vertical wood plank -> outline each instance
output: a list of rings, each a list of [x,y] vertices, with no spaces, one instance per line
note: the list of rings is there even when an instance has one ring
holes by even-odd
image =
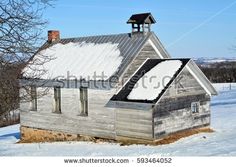
[[[135,31],[134,28],[134,24],[132,22],[132,33],[136,32]]]
[[[145,24],[143,22],[142,26],[143,34],[145,34]]]
[[[149,22],[148,27],[148,31],[151,32],[151,24]]]

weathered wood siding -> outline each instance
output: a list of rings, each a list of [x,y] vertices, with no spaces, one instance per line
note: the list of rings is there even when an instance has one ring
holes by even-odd
[[[60,114],[53,113],[53,90],[49,91],[48,95],[38,99],[38,111],[30,111],[29,104],[25,103],[21,104],[21,125],[23,126],[42,129],[58,131],[76,134],[86,135],[106,138],[110,138],[115,139],[115,113],[114,109],[104,107],[107,102],[114,93],[114,90],[109,91],[99,90],[88,90],[89,103],[88,108],[88,116],[86,117],[79,116],[80,110],[80,106],[79,89],[61,89],[61,98],[62,96],[61,104],[62,102],[61,109],[62,113]]]
[[[174,97],[178,97],[190,95],[199,94],[203,94],[207,93],[205,91],[192,75],[190,73],[187,69],[186,66],[179,75],[170,86],[163,96],[162,99],[165,98]]]
[[[141,139],[153,139],[152,117],[152,111],[150,110],[143,110],[125,109],[116,109],[116,135],[121,137],[125,137]]]
[[[61,114],[53,113],[54,103],[54,99],[53,90],[50,90],[48,94],[38,99],[38,111],[30,111],[30,105],[27,103],[21,103],[21,125],[23,126],[41,129],[50,130],[68,133],[85,135],[105,138],[114,139],[118,136],[132,137],[136,138],[147,139],[152,139],[152,111],[120,108],[105,107],[110,98],[114,95],[115,90],[96,90],[88,89],[88,117],[79,116],[80,110],[80,104],[79,89],[61,89]]]
[[[122,78],[123,83],[124,82],[128,80],[126,79],[129,79],[131,75],[135,74],[134,73],[147,58],[160,59],[159,55],[156,52],[152,46],[148,41],[144,46],[143,48],[137,56],[131,63],[124,74]]]
[[[183,130],[192,128],[197,127],[206,126],[210,124],[210,96],[206,94],[204,90],[197,82],[189,72],[185,69],[183,69],[182,73],[179,75],[159,101],[155,107],[153,111],[154,133],[155,138],[159,138],[169,134]],[[200,104],[199,113],[192,113],[191,108],[191,102],[199,102]]]
[[[21,103],[21,125],[23,126],[41,129],[57,131],[68,133],[92,136],[113,139],[121,137],[126,137],[140,139],[146,139],[150,140],[159,138],[165,135],[186,129],[201,126],[205,126],[210,124],[210,98],[189,72],[184,68],[182,72],[177,78],[156,105],[153,109],[145,109],[145,106],[140,106],[132,107],[129,109],[121,107],[128,104],[120,104],[120,106],[106,107],[107,103],[116,91],[115,89],[109,90],[100,90],[88,89],[88,116],[79,116],[80,110],[81,112],[80,105],[79,89],[61,89],[61,114],[53,113],[54,105],[54,96],[52,88],[47,95],[38,99],[37,104],[38,104],[37,111],[30,111],[30,107],[29,103]],[[191,113],[191,102],[200,102],[200,108],[199,113]]]

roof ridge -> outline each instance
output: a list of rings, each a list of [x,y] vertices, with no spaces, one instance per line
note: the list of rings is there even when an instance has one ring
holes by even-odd
[[[128,35],[132,33],[119,33],[117,34],[106,34],[96,35],[82,36],[74,37],[62,38],[59,40],[68,40],[72,39],[85,38],[97,37],[108,36],[113,36],[124,35]]]
[[[70,40],[75,39],[86,38],[101,37],[102,37],[117,36],[122,35],[137,36],[135,35],[140,36],[152,36],[150,35],[155,34],[152,30],[151,32],[147,32],[147,34],[143,35],[143,33],[138,34],[134,35],[131,35],[131,33],[125,33],[111,34],[96,35],[83,36],[75,37],[62,38],[59,40]]]

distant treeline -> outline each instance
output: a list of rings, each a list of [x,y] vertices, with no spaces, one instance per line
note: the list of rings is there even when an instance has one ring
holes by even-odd
[[[217,63],[206,64],[200,65],[198,63],[198,65],[210,81],[214,83],[223,83],[232,82],[236,82],[236,62],[219,62]]]

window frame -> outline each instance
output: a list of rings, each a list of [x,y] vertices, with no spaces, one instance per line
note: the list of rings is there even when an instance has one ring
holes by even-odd
[[[198,114],[200,111],[200,102],[192,102],[191,105],[191,113],[194,114]]]
[[[80,87],[80,106],[81,108],[79,116],[82,116],[87,117],[88,115],[88,87]]]

